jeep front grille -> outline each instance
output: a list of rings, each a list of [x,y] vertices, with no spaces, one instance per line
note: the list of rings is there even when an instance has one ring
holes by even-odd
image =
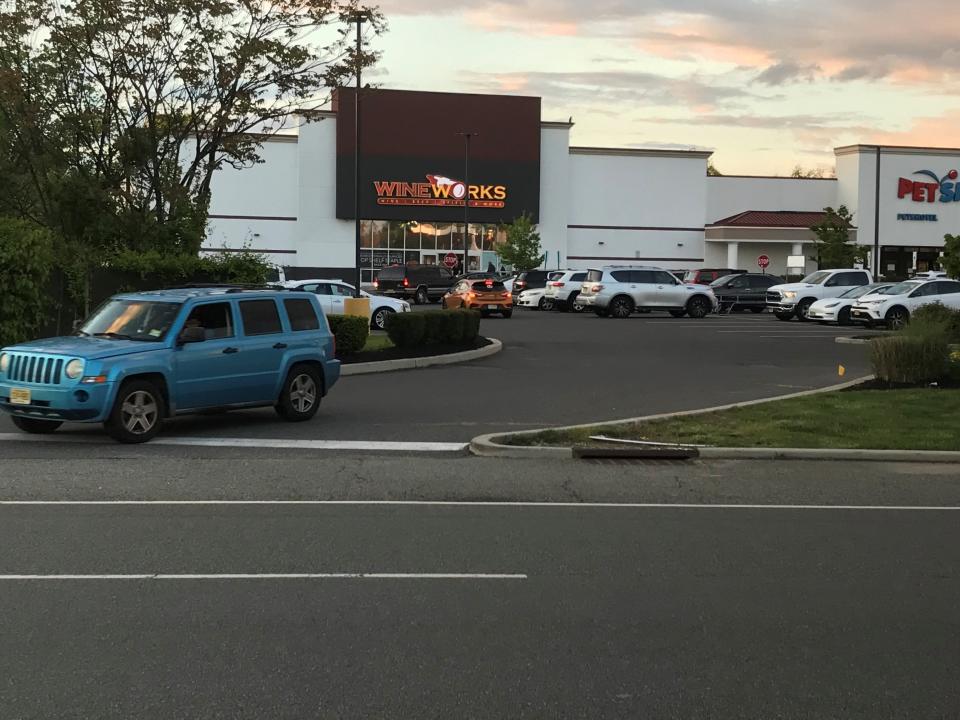
[[[59,385],[61,382],[65,360],[61,358],[38,355],[12,353],[7,375],[10,381],[36,384]]]

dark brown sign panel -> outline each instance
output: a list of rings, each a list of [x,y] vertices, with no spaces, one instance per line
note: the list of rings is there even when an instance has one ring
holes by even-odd
[[[482,95],[416,92],[374,89],[361,92],[361,178],[360,214],[363,219],[386,220],[416,220],[426,222],[463,222],[465,201],[469,195],[469,220],[478,223],[508,222],[525,213],[539,221],[541,103],[540,98]],[[333,108],[337,113],[337,218],[354,219],[355,90],[346,88],[335,91]],[[478,133],[470,142],[469,188],[465,176],[465,132]]]

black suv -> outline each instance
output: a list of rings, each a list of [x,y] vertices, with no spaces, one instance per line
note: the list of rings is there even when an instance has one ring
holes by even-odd
[[[515,279],[512,290],[515,305],[520,293],[525,290],[545,288],[551,274],[559,272],[555,270],[531,270],[520,273]]]
[[[759,313],[763,312],[766,306],[766,292],[769,287],[783,283],[783,279],[775,275],[751,273],[743,273],[721,277],[714,281],[711,286],[717,298],[720,310],[725,311],[749,308],[752,312]]]
[[[417,304],[439,301],[455,282],[450,271],[440,266],[410,263],[405,265],[397,265],[385,267],[381,270],[374,287],[379,293],[387,296],[411,299]]]

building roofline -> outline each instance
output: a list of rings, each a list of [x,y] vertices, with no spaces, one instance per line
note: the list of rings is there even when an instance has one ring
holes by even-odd
[[[568,129],[574,126],[576,124],[571,120],[569,121],[540,121],[541,128],[558,129]]]
[[[950,148],[919,146],[864,144],[857,144],[835,148],[834,152],[836,156],[855,154],[876,153],[878,146],[882,154],[923,155],[935,155],[954,156],[960,154],[960,148]]]
[[[812,181],[825,181],[836,182],[838,178],[834,177],[814,178],[816,177],[804,177],[798,178],[787,176],[753,175],[745,175],[725,174],[723,175],[715,175],[707,176],[711,179],[722,179],[726,178],[735,179],[751,179],[774,180]]]
[[[679,150],[671,150],[647,148],[614,148],[592,147],[572,147],[568,148],[571,155],[618,156],[643,157],[675,157],[708,159],[713,155],[713,151]]]

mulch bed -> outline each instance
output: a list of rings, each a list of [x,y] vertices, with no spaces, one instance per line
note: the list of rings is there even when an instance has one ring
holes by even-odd
[[[358,353],[338,358],[345,365],[362,363],[426,357],[451,354],[483,348],[492,344],[488,338],[477,338],[473,343],[454,345],[432,345],[406,349],[394,348],[378,351]]]

